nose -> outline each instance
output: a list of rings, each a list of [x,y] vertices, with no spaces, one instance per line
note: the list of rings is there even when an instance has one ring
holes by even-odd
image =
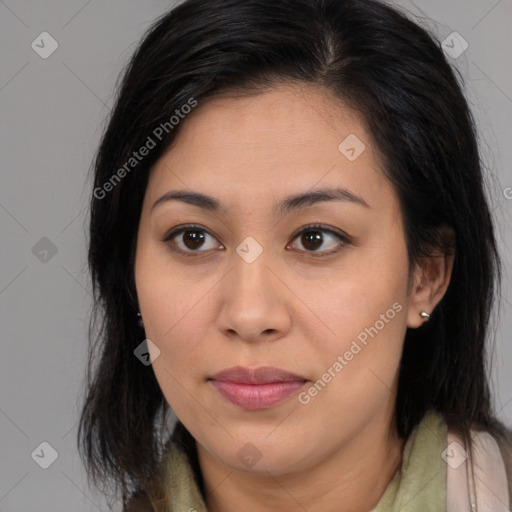
[[[226,336],[233,339],[238,339],[246,342],[273,341],[285,336],[291,326],[291,293],[283,284],[277,276],[279,272],[264,250],[255,260],[249,263],[237,253],[233,252],[233,262],[230,271],[219,284],[219,291],[221,304],[217,322],[218,329]]]

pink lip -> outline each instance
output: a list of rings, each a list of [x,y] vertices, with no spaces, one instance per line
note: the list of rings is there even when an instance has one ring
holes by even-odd
[[[303,377],[272,367],[260,367],[253,370],[238,366],[223,371],[212,377],[211,382],[221,395],[232,403],[242,408],[251,410],[268,408],[280,402],[293,394],[307,382]]]

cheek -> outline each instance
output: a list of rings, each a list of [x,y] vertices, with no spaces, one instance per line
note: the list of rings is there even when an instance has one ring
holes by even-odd
[[[397,293],[384,293],[378,296],[372,295],[358,295],[354,293],[350,301],[346,302],[342,298],[343,308],[337,310],[335,300],[330,314],[332,330],[335,334],[331,337],[331,341],[324,340],[321,345],[323,353],[321,357],[324,363],[325,371],[330,371],[343,376],[348,379],[344,385],[353,388],[359,387],[372,371],[378,375],[382,373],[383,381],[390,385],[399,362],[406,328],[406,318],[403,300]]]
[[[363,399],[372,400],[387,393],[393,388],[401,356],[407,323],[406,312],[407,264],[405,251],[387,251],[382,247],[375,246],[373,251],[358,254],[341,278],[331,281],[328,291],[324,289],[323,299],[319,296],[316,304],[321,317],[331,330],[328,338],[318,339],[317,346],[318,357],[323,363],[323,372],[318,375],[321,381],[313,393],[324,394],[326,399],[354,407],[365,407],[357,401]],[[329,393],[323,391],[325,381],[328,381]]]
[[[330,327],[332,338],[343,343],[376,324],[379,331],[385,331],[389,332],[405,321],[403,315],[396,315],[405,309],[405,305],[407,289],[407,268],[405,260],[401,254],[386,255],[382,250],[371,251],[356,253],[341,271],[332,275],[328,282],[328,286],[323,286],[320,292],[312,299],[321,316]]]
[[[135,281],[140,308],[144,321],[146,335],[156,343],[161,350],[172,350],[173,340],[181,338],[177,334],[186,325],[188,329],[193,328],[198,324],[190,321],[190,315],[196,309],[201,307],[201,301],[208,292],[208,283],[200,280],[192,281],[189,275],[185,275],[176,265],[172,265],[172,261],[166,250],[151,241],[142,240],[137,253],[135,268]],[[193,335],[188,338],[194,339]]]
[[[147,337],[156,343],[160,351],[159,357],[153,362],[152,367],[159,385],[167,402],[176,415],[181,419],[187,419],[193,423],[203,408],[198,404],[202,399],[198,391],[204,392],[203,386],[206,382],[213,354],[207,352],[204,342],[204,329],[205,317],[201,312],[199,300],[194,296],[192,301],[185,297],[178,299],[167,297],[166,305],[159,311],[152,311],[149,315],[150,327],[146,332]],[[209,422],[208,418],[204,417],[201,422]]]
[[[200,376],[195,374],[201,366],[198,362],[198,343],[201,338],[198,333],[204,317],[201,313],[201,297],[205,295],[199,287],[181,286],[175,273],[156,271],[154,267],[141,265],[137,285],[137,291],[144,323],[145,336],[158,347],[159,354],[152,364],[155,376],[167,402],[177,414],[191,405],[191,399],[186,390],[193,392],[189,384],[190,379],[199,380]]]
[[[378,411],[394,402],[394,395],[402,349],[402,341],[405,334],[405,309],[397,302],[387,304],[384,308],[377,307],[373,310],[360,313],[357,317],[344,316],[345,322],[339,321],[337,325],[339,334],[334,342],[322,345],[318,360],[323,362],[318,365],[317,380],[311,383],[299,397],[302,414],[306,414],[315,425],[330,424],[329,432],[325,434],[335,443],[338,438],[343,438],[371,423]]]

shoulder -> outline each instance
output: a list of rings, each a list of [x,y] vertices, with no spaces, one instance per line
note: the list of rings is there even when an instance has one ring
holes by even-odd
[[[500,446],[495,438],[485,431],[471,430],[471,437],[473,449],[473,458],[470,457],[462,440],[456,433],[448,429],[447,434],[447,446],[445,455],[447,474],[447,501],[448,511],[455,510],[474,510],[494,512],[505,512],[509,510],[510,503],[511,481],[510,466],[504,461],[509,457],[504,445]]]
[[[147,494],[144,490],[138,490],[132,494],[129,499],[122,511],[123,512],[154,512],[154,509]]]
[[[496,439],[503,459],[507,478],[508,489],[510,502],[510,508],[512,511],[512,430],[509,429],[504,437]]]

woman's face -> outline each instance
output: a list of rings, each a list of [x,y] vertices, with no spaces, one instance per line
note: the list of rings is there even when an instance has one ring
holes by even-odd
[[[160,352],[153,351],[153,370],[168,404],[197,441],[199,448],[232,469],[280,473],[308,467],[347,446],[365,430],[389,425],[394,409],[398,369],[406,326],[417,327],[421,321],[417,311],[411,311],[407,284],[408,261],[398,197],[381,171],[381,161],[360,119],[322,90],[306,86],[284,86],[247,98],[223,97],[200,104],[182,122],[177,139],[152,169],[143,205],[137,244],[135,274],[138,298],[146,335]],[[212,377],[233,366],[253,369],[266,366],[295,374],[290,382],[275,384],[280,375],[268,372],[260,385],[241,383],[243,375],[235,372],[231,383]],[[176,199],[154,203],[169,191],[190,193],[189,201]],[[167,234],[178,228],[189,229],[163,241]],[[198,193],[212,199],[191,201]]]

